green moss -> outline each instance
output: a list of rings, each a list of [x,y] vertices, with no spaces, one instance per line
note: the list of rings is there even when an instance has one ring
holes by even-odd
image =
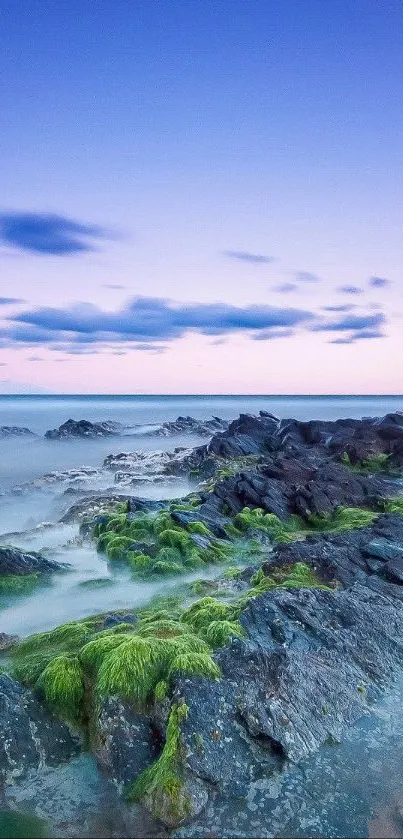
[[[203,636],[211,647],[214,648],[222,647],[229,643],[232,637],[243,637],[245,633],[238,621],[218,620],[214,620],[204,629]]]
[[[292,565],[273,568],[270,573],[266,575],[262,569],[259,569],[251,579],[251,588],[237,600],[238,607],[242,608],[246,605],[251,597],[257,596],[269,590],[273,590],[277,588],[310,588],[326,590],[333,590],[334,586],[329,586],[323,582],[312,568],[304,563],[296,563]]]
[[[198,653],[194,652],[192,653],[184,653],[176,657],[172,663],[168,675],[178,674],[191,675],[200,675],[215,679],[221,678],[221,670],[208,653]]]
[[[183,573],[183,567],[180,563],[162,561],[158,561],[153,564],[152,568],[153,572],[159,575],[179,575]]]
[[[240,531],[244,533],[251,530],[257,530],[264,533],[276,542],[288,542],[293,540],[302,531],[306,530],[306,526],[302,519],[297,516],[291,516],[285,521],[281,521],[275,514],[265,512],[261,507],[253,509],[246,507],[234,518],[234,526]]]
[[[154,691],[154,697],[156,701],[163,701],[167,695],[168,691],[168,682],[165,680],[160,680],[156,685]]]
[[[361,508],[354,508],[340,507],[330,516],[311,516],[309,520],[309,525],[313,530],[321,532],[342,532],[369,525],[379,513]]]
[[[384,512],[393,513],[398,513],[403,515],[403,496],[395,496],[397,497],[387,499],[382,505]]]
[[[33,574],[21,575],[4,575],[0,576],[0,596],[5,596],[27,594],[34,590],[40,583],[45,581],[44,577],[38,573],[31,573]]]
[[[106,577],[102,578],[96,578],[85,580],[77,584],[81,588],[95,589],[109,587],[114,585],[115,581],[110,577]]]
[[[34,635],[16,644],[12,651],[12,664],[14,676],[25,684],[34,685],[39,677],[50,661],[61,654],[74,654],[91,638],[96,621],[94,619],[83,622],[76,622],[63,625],[51,631]]]
[[[187,717],[188,707],[184,704],[174,705],[170,713],[166,734],[165,746],[158,760],[144,771],[127,790],[126,796],[129,801],[141,801],[148,806],[154,817],[172,825],[180,824],[189,814],[191,810],[189,801],[181,774],[180,761],[181,757],[180,736],[181,732],[180,727],[182,721]]]
[[[137,633],[142,637],[146,637],[150,636],[164,638],[181,636],[189,634],[186,626],[175,620],[165,618],[161,618],[150,622],[150,621],[141,622],[137,628],[136,626]]]
[[[190,606],[184,613],[182,617],[182,621],[190,625],[194,631],[205,630],[214,621],[231,621],[234,617],[234,606],[229,605],[222,603],[211,597],[205,597]]]
[[[62,655],[53,659],[42,672],[36,683],[36,688],[43,696],[52,709],[62,717],[76,723],[80,715],[81,706],[84,696],[84,685],[81,668],[78,658]]]
[[[104,635],[100,632],[96,637],[82,648],[79,653],[79,659],[85,670],[90,674],[95,674],[98,670],[106,655],[117,648],[128,639],[128,635],[124,633],[120,633]]]
[[[343,452],[341,456],[341,462],[352,470],[360,474],[376,474],[380,473],[398,477],[401,473],[401,470],[392,463],[390,454],[380,453],[368,457],[355,463],[352,462],[347,452]]]
[[[197,534],[211,538],[212,536],[211,532],[207,526],[202,522],[196,521],[198,522],[190,522],[187,526],[187,530],[191,533]]]

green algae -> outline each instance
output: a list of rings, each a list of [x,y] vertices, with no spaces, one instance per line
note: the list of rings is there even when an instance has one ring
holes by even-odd
[[[48,582],[48,579],[41,574],[37,573],[30,573],[32,574],[20,575],[0,575],[0,596],[7,596],[27,594],[31,593],[38,585]]]
[[[169,824],[175,825],[181,823],[189,814],[191,810],[190,801],[186,793],[186,788],[180,772],[181,744],[180,745],[181,724],[186,718],[188,711],[186,704],[177,704],[172,707],[169,717],[164,748],[159,758],[150,767],[146,768],[126,790],[126,798],[130,801],[139,801],[147,804],[154,817],[160,819]]]
[[[349,452],[343,452],[340,459],[343,464],[347,466],[352,470],[360,474],[386,474],[392,477],[398,477],[401,473],[401,469],[394,465],[392,459],[392,454],[380,453],[372,455],[360,461],[352,462],[348,453]]]
[[[385,500],[382,506],[384,512],[391,513],[398,513],[403,515],[403,496],[395,496],[397,497],[392,497]]]
[[[376,512],[363,508],[356,508],[338,507],[332,515],[315,516],[311,516],[309,520],[309,524],[312,529],[317,532],[328,532],[339,533],[370,525],[380,512]]]
[[[82,672],[78,658],[65,655],[60,655],[48,663],[38,679],[35,686],[38,692],[42,694],[47,702],[58,715],[73,722],[78,722],[84,697],[84,684]]]

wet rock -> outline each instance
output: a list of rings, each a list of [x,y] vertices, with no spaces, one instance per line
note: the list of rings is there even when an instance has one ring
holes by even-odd
[[[228,421],[215,417],[209,420],[198,420],[190,416],[180,416],[174,421],[170,421],[164,422],[160,428],[155,433],[159,436],[171,436],[179,434],[184,434],[188,433],[203,436],[211,436],[212,434],[226,430],[228,426]]]
[[[87,516],[96,516],[105,512],[113,511],[117,504],[128,502],[128,496],[122,494],[102,493],[100,494],[93,494],[77,502],[68,509],[59,520],[62,523],[69,524],[77,520],[80,520]]]
[[[64,439],[80,437],[81,438],[91,438],[115,436],[121,432],[124,426],[117,422],[110,421],[106,421],[98,423],[93,423],[86,420],[77,420],[69,419],[58,428],[46,431],[45,436],[46,439]]]
[[[51,715],[43,705],[39,703],[32,693],[24,688],[7,674],[0,674],[0,741],[2,745],[0,752],[0,786],[12,784],[31,770],[38,769],[45,764],[51,766],[57,765],[66,761],[80,751],[80,736],[71,733],[68,727]]]
[[[8,546],[0,546],[0,576],[17,575],[25,575],[35,573],[48,573],[61,570],[66,568],[66,564],[61,564],[46,558],[39,553],[34,551],[27,552],[15,547],[7,545]]]
[[[12,648],[17,641],[20,636],[14,635],[9,635],[0,631],[0,653],[8,650]]]
[[[97,760],[108,773],[111,779],[120,791],[157,758],[160,750],[160,739],[153,729],[149,718],[133,709],[129,704],[116,697],[111,697],[104,702],[97,721],[97,728],[94,752]]]

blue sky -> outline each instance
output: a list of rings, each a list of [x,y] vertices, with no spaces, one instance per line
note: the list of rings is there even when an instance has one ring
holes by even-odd
[[[141,0],[71,0],[67,3],[26,0],[3,0],[0,10],[2,47],[0,56],[2,193],[0,209],[0,388],[5,392],[27,386],[61,392],[402,392],[402,377],[396,361],[402,350],[402,192],[403,10],[399,2],[344,2],[233,0]]]

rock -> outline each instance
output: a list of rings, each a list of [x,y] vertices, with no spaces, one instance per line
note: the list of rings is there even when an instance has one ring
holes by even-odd
[[[25,427],[11,426],[0,426],[0,437],[10,437],[33,436],[37,436],[30,429]]]
[[[0,631],[0,653],[7,651],[12,648],[18,639],[18,635],[9,635]]]
[[[24,575],[36,573],[42,573],[44,574],[65,569],[67,567],[65,563],[61,564],[46,558],[37,552],[27,552],[15,547],[7,545],[8,546],[0,546],[0,576],[17,575]]]
[[[45,433],[45,438],[50,439],[60,439],[80,437],[90,438],[114,436],[121,433],[123,426],[119,423],[110,421],[106,421],[99,423],[95,423],[85,420],[76,421],[70,418],[57,429],[49,430]]]
[[[77,520],[80,520],[87,516],[96,516],[105,512],[112,512],[118,503],[128,503],[128,496],[122,494],[102,493],[100,494],[92,494],[72,505],[63,515],[59,520],[62,523],[69,524]]]
[[[127,703],[117,697],[111,697],[104,701],[98,718],[94,752],[98,761],[107,772],[113,782],[120,791],[144,770],[151,763],[156,759],[160,750],[159,737],[153,729],[150,720],[147,716],[136,711]]]
[[[2,745],[0,752],[0,786],[12,784],[31,770],[39,769],[45,764],[51,766],[57,765],[68,760],[79,752],[81,743],[79,736],[71,733],[68,727],[51,715],[43,705],[39,703],[32,693],[24,688],[7,674],[0,674],[0,741]]]
[[[179,434],[193,434],[201,436],[211,436],[212,434],[226,430],[228,426],[228,422],[217,417],[207,420],[198,420],[190,416],[185,417],[180,416],[174,421],[163,422],[160,428],[155,433],[159,436],[171,436]]]
[[[246,470],[217,482],[212,493],[219,499],[219,511],[229,507],[232,514],[237,514],[244,506],[259,507],[276,515],[281,519],[286,519],[292,514],[297,514],[306,519],[313,515],[328,515],[339,506],[374,506],[381,499],[391,494],[390,483],[374,476],[369,477],[357,474],[342,464],[323,458],[316,467],[282,455],[274,455],[253,470]],[[207,503],[212,504],[208,497]]]

